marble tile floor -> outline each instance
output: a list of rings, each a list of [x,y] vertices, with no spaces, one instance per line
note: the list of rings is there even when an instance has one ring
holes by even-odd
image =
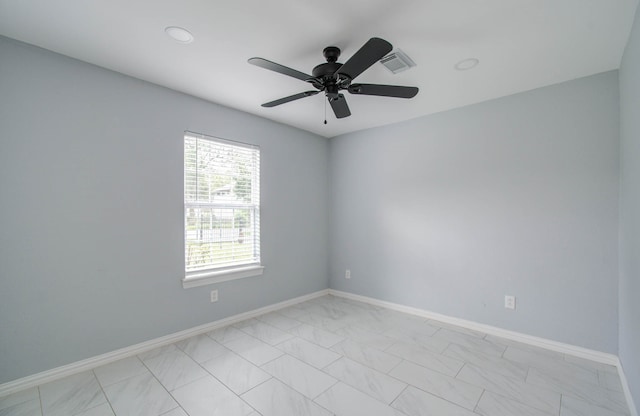
[[[0,398],[0,416],[216,416],[304,416],[308,415],[369,416],[623,416],[629,413],[616,368],[439,322],[333,296],[324,296],[312,300],[43,385]]]

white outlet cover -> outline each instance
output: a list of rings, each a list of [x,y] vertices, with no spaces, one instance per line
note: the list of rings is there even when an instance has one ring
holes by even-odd
[[[515,309],[515,296],[506,295],[505,298],[505,308],[513,310]]]
[[[345,279],[349,279],[351,278],[351,274],[349,269],[347,269],[345,273]]]
[[[213,303],[218,301],[218,290],[212,290],[210,294],[210,301]]]

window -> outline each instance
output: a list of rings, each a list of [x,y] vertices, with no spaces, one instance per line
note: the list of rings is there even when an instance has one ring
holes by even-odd
[[[261,274],[263,269],[260,264],[260,224],[259,187],[260,149],[254,146],[186,132],[184,138],[184,176],[185,276],[182,283],[186,287],[190,287]]]

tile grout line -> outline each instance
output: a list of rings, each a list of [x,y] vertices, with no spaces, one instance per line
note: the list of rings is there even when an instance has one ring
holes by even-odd
[[[407,383],[407,386],[404,388],[402,390],[398,395],[389,405],[390,407],[394,407],[392,405],[396,402],[401,395],[411,386],[415,388],[418,388]],[[395,407],[394,408],[395,410]]]
[[[478,399],[472,411],[472,412],[477,413],[478,407],[480,402],[487,391],[487,390],[483,388],[483,390]]]
[[[176,345],[176,347],[180,350],[205,371],[208,375],[212,377],[227,389],[232,394],[256,412],[260,414],[257,410],[247,402],[229,386],[213,374],[208,371],[203,365],[181,349]],[[226,349],[227,351],[237,355],[241,358],[254,365],[258,368],[261,368],[238,354],[221,343],[215,340],[212,341]],[[183,411],[189,415],[187,411],[182,406],[177,399],[173,396],[172,392],[167,389],[162,383],[160,383],[171,396]],[[192,381],[182,386],[174,388],[174,390],[185,387],[207,377],[205,376]],[[212,357],[209,361],[214,360],[216,357]],[[265,382],[273,378],[272,375],[269,379],[265,380]],[[195,336],[187,339],[196,338],[198,335]],[[223,354],[219,354],[218,357]],[[250,336],[250,334],[246,334]]]
[[[138,359],[151,375],[160,385],[178,406],[180,408],[189,416],[190,416],[188,412],[182,406],[179,402],[168,389],[156,376],[150,369],[144,361],[143,359],[138,356],[135,357],[138,358]],[[168,344],[170,345],[174,345],[175,347],[175,343],[173,344]],[[189,384],[191,383],[186,383]]]
[[[41,416],[44,415],[44,410],[42,401],[42,397],[40,389],[40,386],[35,387],[37,388],[38,394],[38,398],[40,406],[40,414]]]
[[[104,387],[98,378],[95,372],[95,369],[92,369],[91,372],[96,380],[105,399],[111,410],[114,416],[115,415],[116,415],[115,409],[114,409],[112,404],[104,390]],[[84,410],[88,410],[90,409],[86,409]]]
[[[558,416],[560,416],[562,413],[562,403],[564,396],[565,395],[561,393],[560,396],[560,403],[558,412]]]

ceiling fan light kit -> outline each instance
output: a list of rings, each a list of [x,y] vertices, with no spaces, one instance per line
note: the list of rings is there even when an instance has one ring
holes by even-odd
[[[374,37],[370,39],[348,60],[343,64],[337,61],[341,53],[340,48],[333,46],[326,47],[322,52],[327,62],[315,66],[310,75],[258,57],[250,58],[248,63],[310,83],[316,90],[307,91],[262,104],[263,107],[272,107],[324,92],[337,118],[349,117],[351,113],[344,96],[340,91],[345,90],[352,94],[404,98],[413,98],[420,90],[416,87],[374,84],[352,84],[353,80],[368,68],[388,55],[393,48],[390,43],[382,39]]]

